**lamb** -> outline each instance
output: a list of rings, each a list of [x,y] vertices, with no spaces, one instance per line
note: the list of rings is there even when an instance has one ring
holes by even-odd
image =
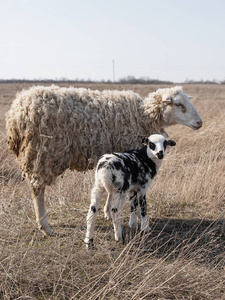
[[[167,146],[174,146],[177,144],[172,140],[167,140],[163,135],[155,134],[143,139],[144,147],[138,150],[132,150],[122,153],[104,154],[97,164],[95,175],[95,182],[91,194],[91,202],[87,217],[87,231],[85,241],[88,247],[93,247],[93,237],[94,227],[97,215],[98,208],[104,189],[108,194],[107,201],[111,211],[111,215],[113,223],[116,241],[122,241],[122,230],[120,220],[120,215],[127,195],[133,195],[130,198],[132,202],[131,204],[132,212],[134,212],[139,205],[141,212],[140,216],[141,222],[141,230],[147,232],[151,231],[150,230],[147,219],[146,193],[161,165]],[[130,227],[137,228],[136,219],[130,220]]]
[[[121,152],[132,147],[138,148],[141,143],[141,138],[154,133],[162,133],[166,135],[165,128],[170,125],[179,124],[188,126],[195,130],[199,129],[202,125],[202,120],[186,94],[182,93],[182,87],[176,87],[161,89],[149,94],[144,100],[137,94],[131,91],[114,91],[106,90],[102,92],[81,88],[61,88],[53,85],[48,87],[38,86],[23,91],[18,94],[6,116],[6,125],[8,137],[8,147],[17,155],[17,160],[25,176],[28,180],[31,188],[38,227],[42,230],[45,235],[51,235],[52,231],[48,224],[44,202],[45,187],[54,183],[57,177],[67,169],[81,171],[92,169],[96,164],[101,155],[115,151]]]

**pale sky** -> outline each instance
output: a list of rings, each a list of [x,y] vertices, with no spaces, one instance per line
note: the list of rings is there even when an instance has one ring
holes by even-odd
[[[115,60],[115,74],[116,80],[131,75],[138,78],[146,76],[152,79],[168,80],[176,82],[184,82],[187,78],[195,80],[225,80],[225,0],[105,0],[0,0],[0,79],[58,79],[63,77],[71,79],[113,80],[113,73],[112,60]]]

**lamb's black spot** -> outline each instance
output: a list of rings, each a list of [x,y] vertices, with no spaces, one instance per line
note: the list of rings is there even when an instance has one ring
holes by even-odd
[[[123,168],[122,164],[120,164],[122,163],[118,161],[114,161],[113,164],[114,167],[118,170],[122,170]]]
[[[107,164],[107,169],[115,169],[114,165],[110,162]]]
[[[148,157],[147,152],[147,146],[143,146],[140,150],[133,150],[126,152],[133,155],[135,159],[135,162],[132,162],[130,167],[131,171],[131,175],[132,183],[137,183],[142,186],[143,185],[147,182],[146,178],[146,174],[149,174],[153,179],[156,174],[156,166],[154,162]]]
[[[156,147],[157,146],[153,143],[149,141],[149,145],[150,149],[154,151]]]
[[[147,208],[146,199],[145,195],[141,197],[140,200],[141,215],[143,217],[145,217],[147,213]]]
[[[99,169],[104,168],[107,163],[108,162],[104,161],[100,163],[99,164],[97,168],[97,170],[101,170]]]
[[[118,210],[117,208],[112,208],[112,212],[116,213]]]
[[[167,140],[166,139],[163,143],[164,149],[165,151],[168,144]]]
[[[91,211],[93,211],[93,213],[96,213],[96,207],[95,206],[91,206]]]
[[[124,178],[124,183],[122,189],[122,191],[124,191],[128,190],[130,186],[129,182],[127,178]],[[128,175],[125,176],[128,177]]]
[[[112,176],[112,182],[115,183],[116,177],[113,173]]]
[[[133,205],[131,205],[131,213],[135,211],[136,211],[136,209],[138,205],[137,192],[134,192],[130,197],[129,201],[130,200],[131,203],[132,201]]]

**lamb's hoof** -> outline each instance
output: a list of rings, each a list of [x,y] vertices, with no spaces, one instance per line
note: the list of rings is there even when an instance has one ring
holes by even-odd
[[[148,226],[143,229],[142,230],[143,232],[148,233],[152,230],[151,229],[150,226]]]
[[[125,244],[125,240],[123,239],[117,239],[116,242],[120,245],[124,245]]]
[[[107,212],[105,212],[104,215],[105,219],[110,220],[112,220],[111,214]]]
[[[116,242],[121,243],[119,244],[124,244],[125,242],[125,238],[123,234],[121,235],[123,236],[116,236],[115,234],[115,238]]]
[[[130,229],[135,230],[137,230],[138,226],[137,222],[129,222],[129,224],[128,224]]]

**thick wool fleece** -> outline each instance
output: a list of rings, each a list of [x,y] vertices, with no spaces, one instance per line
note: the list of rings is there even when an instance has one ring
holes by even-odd
[[[141,137],[162,132],[164,124],[163,115],[165,105],[162,101],[162,97],[158,92],[151,94],[143,101],[141,97],[131,91],[112,91],[106,90],[102,92],[89,90],[82,88],[62,88],[55,86],[46,87],[38,86],[19,92],[6,117],[9,149],[13,150],[24,173],[34,187],[39,187],[43,185],[49,185],[68,168],[83,171],[94,167],[102,154],[115,151],[120,152],[133,148],[138,148],[141,144]],[[178,88],[169,93],[177,94],[182,89]]]

